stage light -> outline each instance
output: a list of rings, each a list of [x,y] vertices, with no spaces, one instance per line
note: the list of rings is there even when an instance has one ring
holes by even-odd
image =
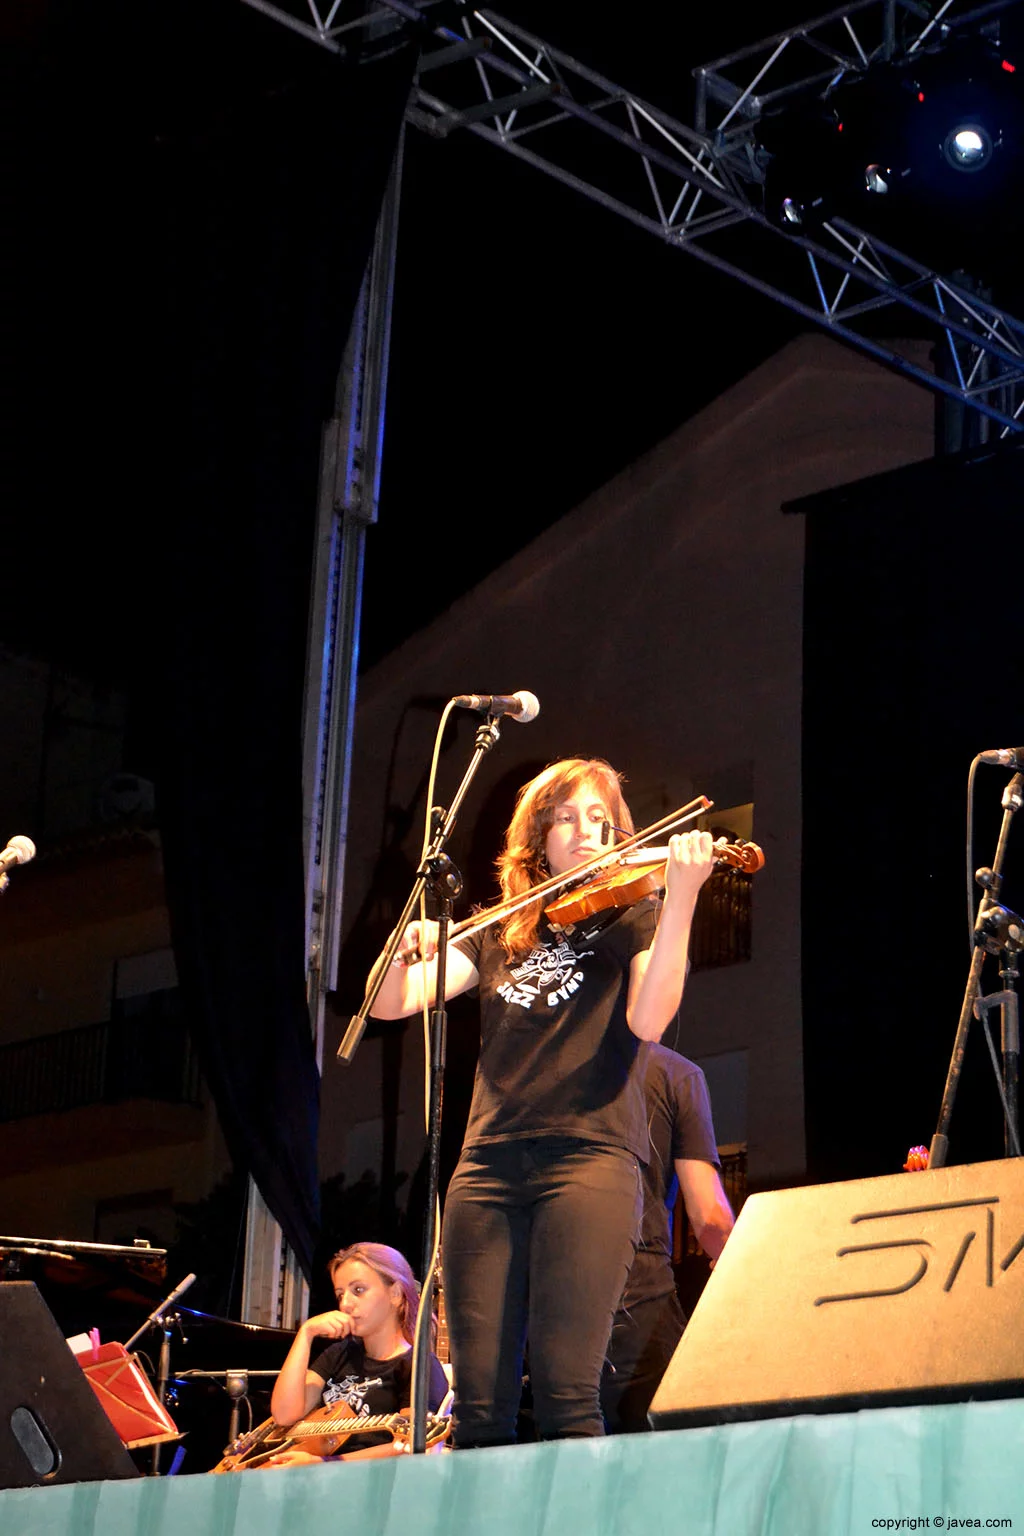
[[[995,37],[980,34],[951,37],[948,42],[846,75],[765,112],[756,125],[756,163],[763,178],[764,215],[792,239],[815,238],[838,217],[942,270],[969,270],[993,286],[1020,282],[1018,253],[1024,236],[1024,201],[1018,193],[1024,182],[1024,62],[1012,69],[1016,51],[1008,48],[1008,60]]]
[[[994,150],[993,138],[981,122],[960,122],[947,133],[942,146],[945,159],[955,170],[966,172],[978,172],[991,162]]]
[[[990,38],[978,35],[891,65],[884,64],[833,82],[822,96],[793,102],[760,122],[760,146],[767,152],[767,204],[779,209],[784,193],[802,206],[805,225],[815,200],[855,215],[856,201],[888,193],[888,200],[908,207],[922,199],[964,195],[970,176],[988,166],[1003,173],[1003,161],[1018,160],[1024,146],[1024,90],[1018,83],[1019,74]],[[981,184],[967,195],[977,200]]]

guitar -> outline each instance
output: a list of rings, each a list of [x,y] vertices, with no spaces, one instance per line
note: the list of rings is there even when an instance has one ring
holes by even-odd
[[[289,1427],[278,1425],[272,1417],[237,1439],[227,1448],[221,1461],[211,1470],[215,1473],[237,1472],[260,1467],[273,1457],[287,1450],[299,1447],[321,1457],[332,1456],[350,1435],[387,1431],[396,1439],[406,1438],[411,1431],[411,1421],[407,1412],[361,1416],[345,1402],[337,1402],[320,1408]],[[451,1425],[450,1419],[430,1416],[427,1421],[427,1449],[439,1444],[447,1438]]]
[[[436,1335],[434,1352],[438,1360],[444,1365],[450,1364],[451,1359],[449,1334],[446,1310],[446,1303],[442,1267],[441,1249],[439,1245],[434,1281],[434,1306],[436,1317]]]

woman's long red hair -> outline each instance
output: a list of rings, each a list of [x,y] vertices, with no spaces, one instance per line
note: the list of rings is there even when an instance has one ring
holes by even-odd
[[[504,900],[522,895],[549,875],[545,856],[546,836],[553,823],[555,809],[582,789],[591,786],[603,803],[614,826],[629,833],[634,830],[631,814],[623,797],[620,776],[604,759],[568,759],[551,764],[520,790],[503,849],[496,862]],[[542,909],[539,901],[509,916],[499,932],[509,960],[521,957],[537,944]]]

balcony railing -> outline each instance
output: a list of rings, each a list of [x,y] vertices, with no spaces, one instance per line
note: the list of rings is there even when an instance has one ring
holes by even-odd
[[[752,876],[724,865],[716,869],[700,893],[694,915],[690,944],[690,960],[694,971],[723,967],[749,960],[751,956],[751,900]]]
[[[143,1098],[168,1103],[199,1105],[201,1080],[198,1060],[178,1008],[176,992],[154,993],[139,1012],[106,1021],[0,1047],[0,1123],[92,1105]]]

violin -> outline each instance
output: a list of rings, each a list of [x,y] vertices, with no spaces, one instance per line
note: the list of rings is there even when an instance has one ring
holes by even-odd
[[[572,901],[592,887],[582,885],[588,874],[595,877],[594,884],[602,884],[613,870],[612,881],[622,880],[624,867],[630,865],[644,869],[652,882],[618,904],[608,900],[598,911],[614,905],[628,905],[662,888],[669,848],[647,848],[639,846],[658,833],[663,833],[713,809],[713,802],[701,794],[681,809],[662,818],[644,830],[633,834],[570,871],[549,878],[516,897],[498,903],[455,924],[448,933],[450,940],[475,934],[526,906],[543,901],[572,882]],[[758,845],[740,840],[734,843],[719,838],[714,849],[715,859],[752,873],[764,866],[764,855]],[[554,927],[568,927],[580,918],[558,917],[558,901],[544,909],[546,914],[556,913]],[[396,951],[404,930],[400,922],[391,938]],[[397,963],[412,964],[420,959],[419,953],[409,953]],[[636,878],[631,872],[626,882]]]
[[[664,887],[669,848],[646,848],[623,854],[619,867],[610,870],[604,868],[592,879],[561,896],[544,908],[544,913],[553,929],[560,931],[604,911],[631,906],[646,896],[655,894]],[[732,842],[720,837],[713,846],[713,861],[752,875],[763,867],[765,862],[764,852],[757,844],[743,840]]]

